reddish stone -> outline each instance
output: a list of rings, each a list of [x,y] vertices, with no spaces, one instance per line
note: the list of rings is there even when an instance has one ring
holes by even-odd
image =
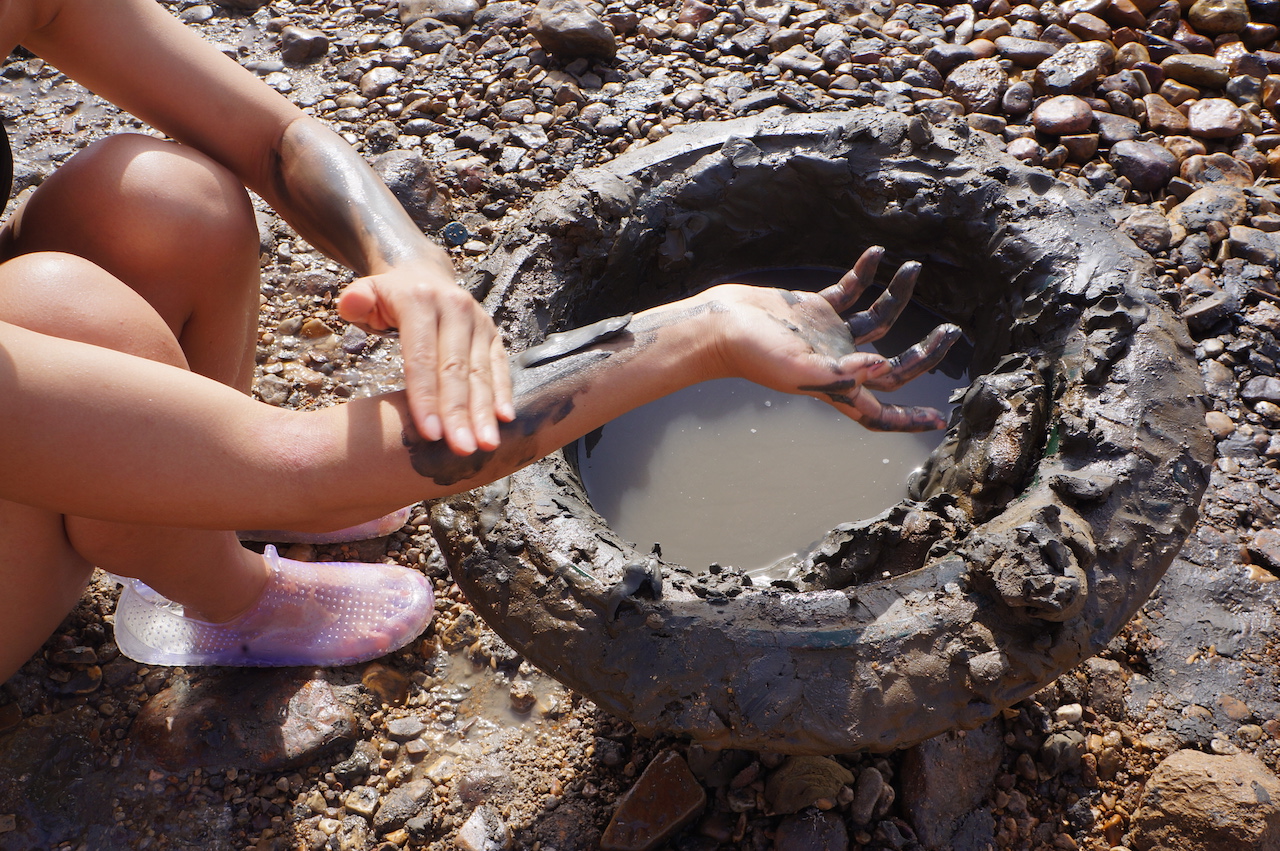
[[[706,803],[706,793],[694,777],[683,757],[672,749],[658,755],[649,765],[634,786],[624,794],[601,839],[600,848],[604,851],[649,851],[662,845],[701,813]]]

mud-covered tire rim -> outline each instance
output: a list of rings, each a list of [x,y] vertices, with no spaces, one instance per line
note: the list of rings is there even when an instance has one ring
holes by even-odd
[[[1156,290],[1153,263],[1116,229],[1106,210],[1042,170],[1026,168],[960,122],[944,127],[877,108],[843,113],[777,114],[692,126],[601,167],[582,171],[542,194],[494,246],[469,280],[519,349],[554,331],[669,300],[699,284],[754,268],[817,265],[846,268],[871,243],[888,247],[888,266],[912,258],[925,264],[917,296],[974,339],[973,384],[910,499],[867,521],[839,527],[795,561],[796,589],[749,586],[735,569],[702,575],[665,563],[662,599],[611,597],[626,565],[645,559],[591,509],[572,464],[559,452],[502,482],[435,505],[432,524],[456,578],[478,613],[525,658],[645,733],[681,734],[717,747],[823,754],[904,747],[947,730],[975,727],[1104,648],[1148,597],[1195,522],[1213,451],[1204,422],[1203,389],[1189,339]]]

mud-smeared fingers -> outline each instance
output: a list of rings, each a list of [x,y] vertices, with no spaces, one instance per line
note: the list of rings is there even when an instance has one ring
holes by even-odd
[[[821,291],[819,295],[826,299],[838,313],[843,313],[851,308],[875,276],[879,263],[885,252],[882,246],[872,246],[865,250],[856,262],[853,268],[844,274],[837,283]]]
[[[865,386],[878,391],[892,391],[898,389],[907,383],[934,368],[944,359],[952,346],[961,337],[961,330],[953,324],[945,323],[935,328],[920,342],[890,360],[891,367],[886,374],[867,381]]]
[[[847,323],[855,343],[872,342],[882,337],[890,329],[910,300],[921,267],[918,262],[911,261],[902,265],[897,271],[889,286],[868,310],[854,314]]]
[[[877,414],[864,416],[860,421],[863,426],[873,431],[920,432],[937,430],[946,427],[946,419],[940,411],[932,407],[916,406],[903,406],[881,403]]]

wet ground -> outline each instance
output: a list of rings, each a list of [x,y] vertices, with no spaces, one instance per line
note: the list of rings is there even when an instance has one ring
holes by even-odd
[[[1114,207],[1118,222],[1140,206],[1160,219],[1198,187],[1250,187],[1244,214],[1231,224],[1177,221],[1188,233],[1174,241],[1152,219],[1128,229],[1158,258],[1170,302],[1183,308],[1199,347],[1219,456],[1199,525],[1152,600],[1105,653],[977,731],[888,755],[852,755],[801,766],[764,753],[709,753],[685,742],[647,739],[529,668],[476,620],[447,575],[421,509],[401,532],[378,542],[288,551],[291,557],[383,560],[418,566],[432,576],[439,601],[437,618],[416,645],[375,664],[329,671],[219,671],[146,668],[118,656],[110,629],[115,590],[101,575],[60,630],[0,694],[0,849],[485,848],[584,849],[597,847],[625,792],[647,792],[635,848],[1106,848],[1124,844],[1145,783],[1158,760],[1182,746],[1217,754],[1254,753],[1274,772],[1280,755],[1280,654],[1274,622],[1280,595],[1279,391],[1268,386],[1280,354],[1274,249],[1255,235],[1271,233],[1280,201],[1268,184],[1275,33],[1265,4],[1239,4],[1252,19],[1235,42],[1169,29],[1205,57],[1234,43],[1264,66],[1258,76],[1229,59],[1227,77],[1256,80],[1257,97],[1213,97],[1254,84],[1219,80],[1154,87],[1169,97],[1254,103],[1207,135],[1151,122],[1159,103],[1081,90],[1087,107],[1141,123],[1141,141],[1177,137],[1181,159],[1220,153],[1153,183],[1089,150],[1119,141],[1060,114],[1030,118],[1011,95],[972,111],[972,122]],[[495,3],[464,51],[431,26],[408,55],[396,5],[281,2],[248,15],[196,3],[166,4],[267,80],[333,124],[373,160],[403,147],[428,160],[448,196],[418,215],[431,234],[453,221],[465,227],[454,258],[464,268],[529,196],[576,168],[659,137],[678,122],[745,115],[772,106],[831,109],[873,101],[923,114],[947,100],[973,108],[982,81],[959,79],[943,97],[943,80],[1002,38],[1091,38],[1131,52],[1129,33],[1154,31],[1179,10],[1154,6],[1141,26],[1123,3],[1085,6],[856,6],[834,11],[808,4],[610,4],[604,15],[623,45],[613,63],[551,61],[501,15],[517,4]],[[263,300],[257,394],[269,403],[305,408],[391,387],[398,381],[393,338],[367,338],[335,317],[332,298],[347,277],[263,209]],[[0,105],[17,152],[16,189],[29,188],[90,139],[139,126],[29,58],[16,56],[0,81]],[[283,64],[276,32],[283,22],[322,29],[331,37],[327,54],[311,65]],[[678,753],[707,801],[686,813],[695,796],[679,774],[645,773],[667,751]],[[399,82],[364,89],[366,71],[399,65]],[[1062,741],[1080,737],[1081,759],[1062,758]],[[846,34],[832,41],[816,32],[838,18]],[[1044,48],[1004,42],[1002,56]]]

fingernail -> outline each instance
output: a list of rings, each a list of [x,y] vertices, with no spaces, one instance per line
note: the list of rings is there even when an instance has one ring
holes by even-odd
[[[475,453],[477,446],[473,434],[469,429],[463,428],[455,429],[454,436],[454,445],[464,453],[468,454]]]
[[[442,422],[438,415],[432,414],[427,417],[425,424],[426,432],[424,436],[428,441],[439,441],[443,436],[443,429]]]
[[[496,447],[500,443],[499,431],[497,427],[493,425],[485,425],[481,430],[483,442],[488,445]]]

